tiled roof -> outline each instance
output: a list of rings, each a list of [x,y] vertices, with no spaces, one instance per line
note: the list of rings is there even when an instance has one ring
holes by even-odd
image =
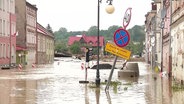
[[[72,45],[75,41],[80,41],[81,39],[85,39],[84,40],[87,44],[91,44],[93,46],[97,46],[97,36],[86,36],[85,34],[80,37],[76,36],[70,36],[68,40],[68,45]],[[104,46],[104,37],[103,36],[99,36],[99,40],[100,42],[99,46]]]
[[[44,28],[41,24],[37,23],[37,32],[51,37],[53,37],[55,36],[51,33],[47,31],[48,30]]]

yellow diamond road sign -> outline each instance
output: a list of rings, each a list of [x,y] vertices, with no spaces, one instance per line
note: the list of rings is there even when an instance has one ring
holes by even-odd
[[[106,51],[115,55],[123,58],[127,60],[130,58],[131,52],[123,48],[122,48],[110,43],[106,43],[105,51]]]

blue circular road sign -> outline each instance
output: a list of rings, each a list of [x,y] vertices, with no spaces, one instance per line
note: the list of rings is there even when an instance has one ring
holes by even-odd
[[[130,36],[127,30],[123,29],[124,28],[119,28],[121,29],[116,30],[114,34],[114,41],[117,46],[122,47],[126,46],[129,42],[130,40]]]

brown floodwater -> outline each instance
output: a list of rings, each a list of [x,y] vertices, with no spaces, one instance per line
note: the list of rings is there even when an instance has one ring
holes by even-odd
[[[147,64],[143,62],[138,62],[139,68],[139,78],[119,79],[117,73],[118,73],[119,69],[115,69],[113,74],[112,81],[119,81],[123,84],[116,86],[110,86],[109,92],[105,92],[105,85],[101,85],[100,88],[92,88],[90,84],[79,84],[79,81],[85,80],[85,70],[81,70],[81,65],[82,61],[78,60],[74,60],[70,58],[60,58],[60,61],[55,61],[53,65],[41,65],[36,68],[26,69],[20,70],[16,69],[4,70],[0,70],[0,104],[184,104],[184,91],[172,91],[171,82],[167,77],[160,77],[159,74],[152,72]],[[88,76],[87,80],[94,83],[96,76],[96,70],[92,69],[87,69]],[[101,82],[103,82],[108,79],[111,70],[100,70],[100,74]],[[118,62],[117,67],[121,66]]]

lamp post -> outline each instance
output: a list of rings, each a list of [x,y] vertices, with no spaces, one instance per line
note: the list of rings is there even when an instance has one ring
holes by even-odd
[[[165,23],[164,22],[164,18],[162,18],[161,23],[161,27],[162,31],[161,34],[161,72],[163,72],[163,41],[164,27]]]
[[[97,14],[98,12],[97,17],[97,65],[96,78],[95,83],[96,81],[96,86],[99,87],[100,85],[100,79],[99,64],[99,51],[100,43],[99,38],[99,34],[100,28],[99,30],[100,22],[100,4],[102,1],[103,0],[98,0],[98,5]],[[114,12],[114,7],[112,5],[112,1],[114,0],[107,0],[106,2],[108,3],[109,1],[109,4],[106,8],[106,12],[110,14]]]

